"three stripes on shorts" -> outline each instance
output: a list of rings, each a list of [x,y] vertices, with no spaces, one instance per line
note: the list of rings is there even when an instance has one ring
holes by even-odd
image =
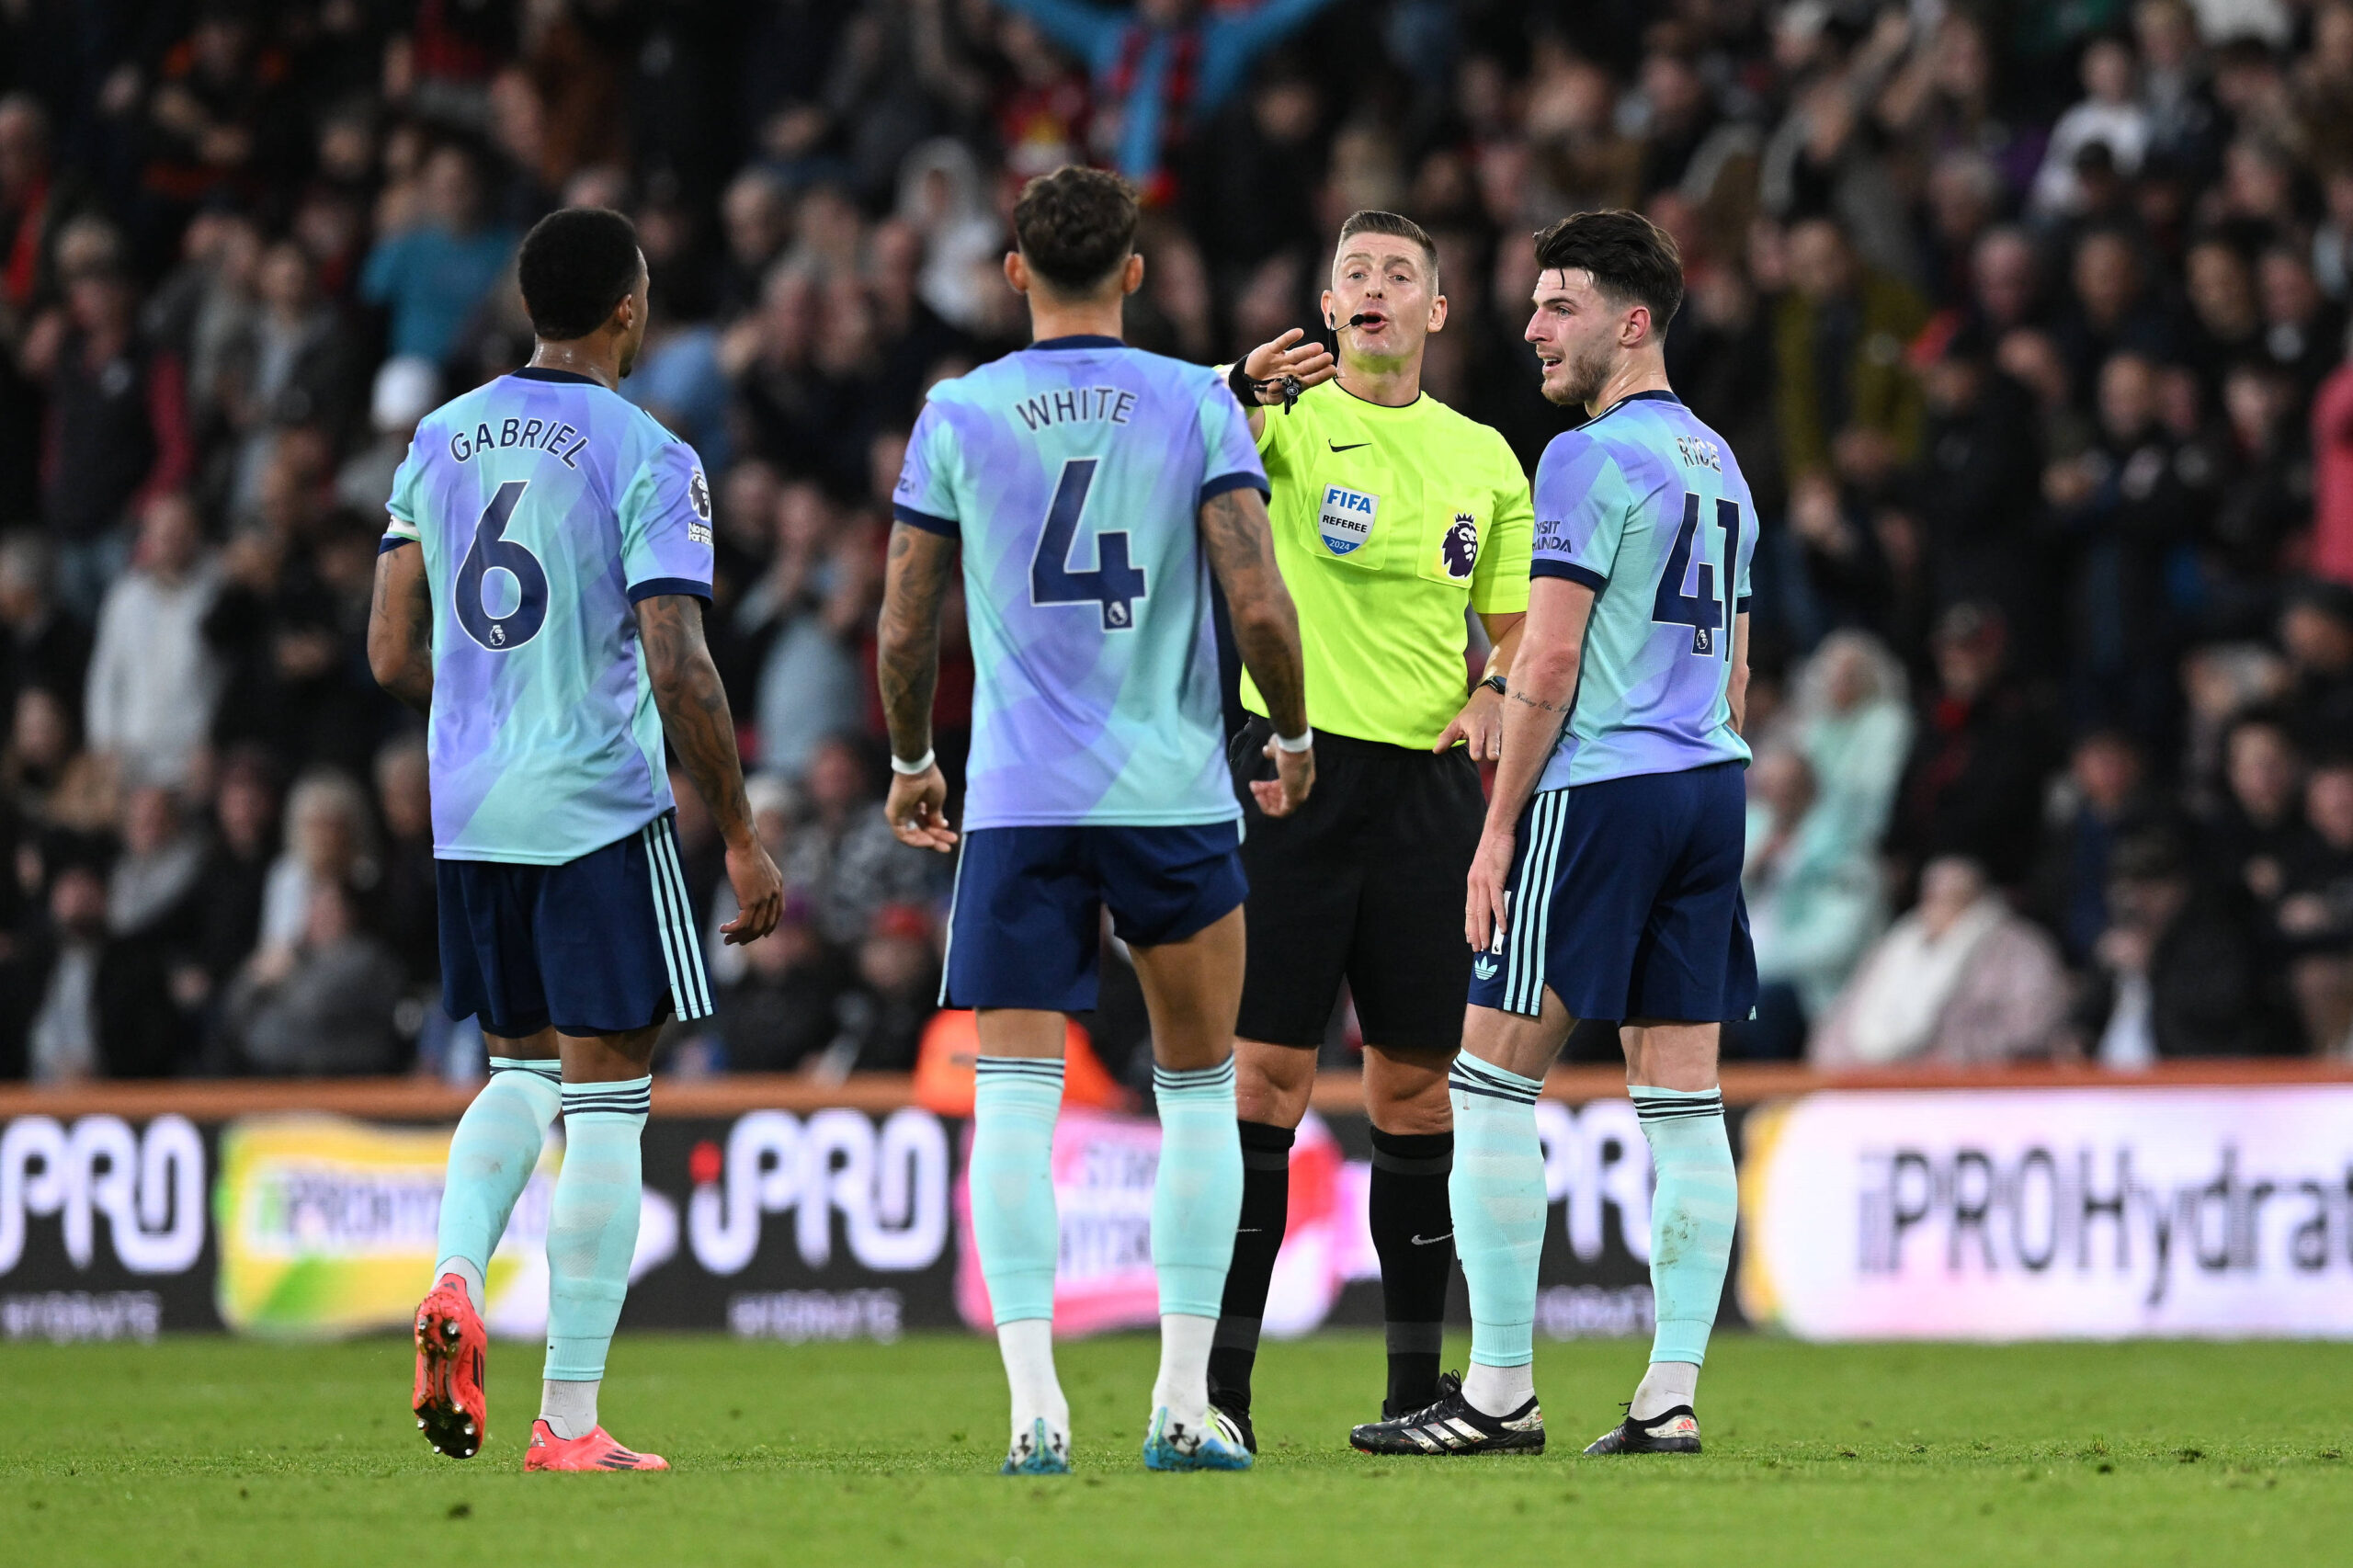
[[[683,1021],[710,1017],[714,1009],[701,947],[677,850],[675,819],[666,812],[641,829],[641,841],[647,858],[656,916],[676,1016]]]

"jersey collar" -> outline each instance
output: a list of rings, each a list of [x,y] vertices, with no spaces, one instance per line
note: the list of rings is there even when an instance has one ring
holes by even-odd
[[[509,373],[519,379],[555,382],[567,382],[601,386],[601,382],[587,375],[552,368],[527,366]]]
[[[1034,341],[1027,346],[1029,349],[1046,351],[1077,350],[1105,348],[1121,348],[1128,346],[1120,338],[1102,335],[1072,335],[1054,338]]]

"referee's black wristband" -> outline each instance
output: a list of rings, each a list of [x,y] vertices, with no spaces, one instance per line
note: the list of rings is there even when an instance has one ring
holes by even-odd
[[[1492,688],[1499,695],[1507,695],[1506,678],[1502,674],[1488,674],[1478,684],[1483,687]]]
[[[1246,373],[1245,359],[1237,359],[1230,368],[1226,381],[1233,394],[1245,410],[1259,406],[1258,382]]]

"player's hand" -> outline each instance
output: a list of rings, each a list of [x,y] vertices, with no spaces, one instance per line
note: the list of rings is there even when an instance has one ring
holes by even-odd
[[[1319,342],[1301,342],[1305,335],[1302,329],[1293,328],[1269,342],[1250,350],[1242,359],[1245,374],[1258,381],[1275,381],[1286,375],[1294,377],[1306,388],[1332,379],[1337,371],[1332,352]]]
[[[1459,741],[1467,743],[1469,755],[1473,762],[1500,760],[1503,731],[1503,697],[1484,684],[1477,687],[1433,746],[1434,753],[1442,755]]]
[[[783,886],[779,871],[764,845],[755,836],[739,846],[730,845],[725,853],[726,870],[739,905],[740,915],[721,927],[725,945],[744,945],[763,938],[776,928],[781,915]]]
[[[1262,812],[1271,819],[1290,815],[1307,798],[1313,788],[1315,773],[1313,748],[1294,752],[1285,751],[1270,737],[1263,753],[1276,763],[1276,778],[1252,781],[1249,787]]]
[[[960,836],[950,827],[944,810],[947,790],[944,777],[936,764],[922,774],[910,776],[894,774],[884,808],[892,831],[900,841],[914,847],[949,852]]]
[[[1515,848],[1514,832],[1489,827],[1483,831],[1468,875],[1465,938],[1474,952],[1486,951],[1506,935],[1506,887]]]

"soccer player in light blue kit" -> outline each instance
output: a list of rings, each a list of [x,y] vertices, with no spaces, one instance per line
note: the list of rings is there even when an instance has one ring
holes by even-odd
[[[1251,1462],[1238,1432],[1211,1415],[1206,1369],[1243,1190],[1232,1051],[1245,956],[1238,805],[1223,755],[1210,578],[1224,587],[1241,654],[1270,705],[1278,777],[1251,786],[1268,815],[1285,815],[1308,794],[1313,769],[1295,611],[1274,562],[1264,475],[1244,413],[1215,371],[1129,348],[1119,339],[1123,298],[1141,284],[1134,196],[1114,175],[1068,166],[1029,183],[1018,204],[1006,278],[1029,302],[1032,345],[930,392],[896,490],[879,659],[896,774],[885,812],[902,841],[944,851],[956,844],[930,743],[940,602],[960,563],[979,680],[943,1003],[977,1009],[980,1050],[970,1182],[974,1233],[1010,1386],[1013,1432],[1006,1473],[1062,1473],[1069,1469],[1069,1410],[1053,1371],[1051,1334],[1059,1232],[1051,1179],[1051,1138],[1062,1090],[1064,1015],[1096,1006],[1101,909],[1132,951],[1153,1023],[1155,1098],[1164,1136],[1150,1223],[1164,1340],[1143,1455],[1154,1470],[1239,1470]]]
[[[1674,241],[1637,213],[1605,210],[1567,218],[1536,236],[1536,311],[1525,335],[1537,348],[1548,400],[1585,407],[1590,419],[1551,442],[1538,467],[1530,606],[1506,704],[1503,756],[1467,891],[1466,929],[1475,960],[1461,1051],[1450,1078],[1459,1143],[1449,1192],[1474,1328],[1468,1378],[1425,1411],[1356,1430],[1354,1446],[1383,1453],[1541,1451],[1544,1429],[1531,1379],[1533,1312],[1548,1202],[1533,1107],[1546,1073],[1579,1018],[1620,1023],[1631,1090],[1655,1165],[1651,1266],[1657,1323],[1650,1366],[1621,1425],[1588,1448],[1590,1453],[1699,1452],[1695,1386],[1728,1266],[1737,1197],[1716,1071],[1720,1026],[1754,1006],[1756,974],[1738,883],[1743,861],[1749,574],[1756,531],[1751,496],[1730,449],[1675,398],[1663,368],[1663,337],[1684,292]]]
[[[633,1256],[641,1203],[640,1135],[650,1107],[649,1058],[664,1021],[708,1016],[711,998],[679,862],[665,733],[725,835],[727,869],[743,914],[723,929],[729,942],[750,942],[772,930],[781,908],[781,880],[752,828],[728,706],[700,630],[713,565],[710,487],[692,449],[617,393],[642,345],[648,313],[646,267],[629,220],[605,209],[566,209],[541,220],[522,244],[517,278],[538,338],[530,363],[427,415],[396,475],[377,574],[368,647],[378,682],[427,717],[445,1007],[452,1017],[480,1017],[493,1073],[456,1129],[440,1213],[436,1282],[417,1312],[415,1414],[436,1449],[460,1459],[478,1451],[486,1429],[481,1308],[488,1263],[556,1115],[565,1118],[566,1153],[553,1194],[548,1240],[551,1294],[542,1403],[525,1457],[526,1470],[665,1469],[663,1460],[620,1447],[597,1422],[597,1394]]]

